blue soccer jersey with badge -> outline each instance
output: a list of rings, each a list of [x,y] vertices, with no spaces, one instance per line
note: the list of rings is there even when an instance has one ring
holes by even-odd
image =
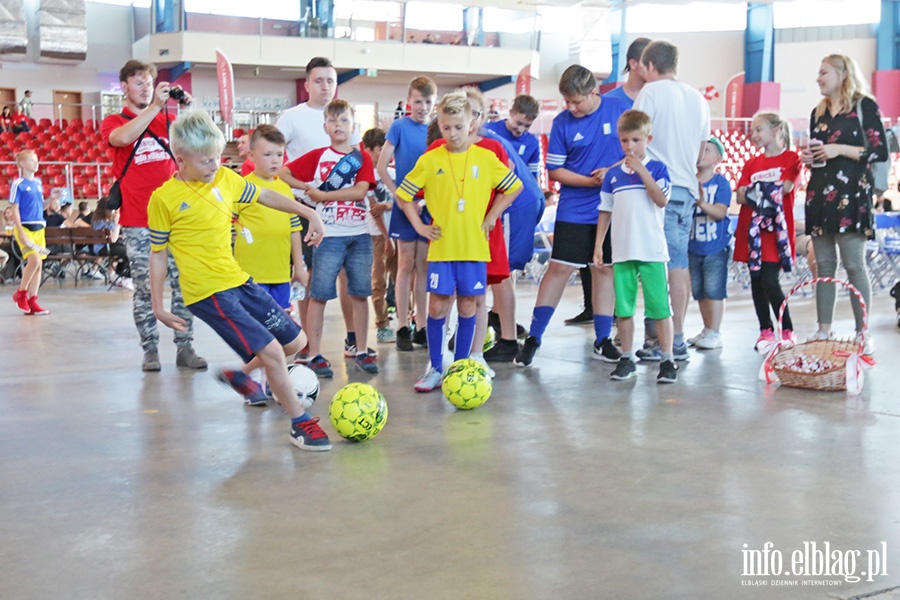
[[[625,93],[624,86],[619,86],[602,95],[602,98],[604,101],[611,98],[621,100],[627,103],[630,109],[633,107],[634,101]]]
[[[36,179],[26,179],[21,177],[14,180],[11,186],[9,204],[18,204],[19,208],[20,217],[22,224],[41,225],[46,225],[43,213],[43,201],[42,186],[40,180]]]
[[[706,255],[717,253],[729,245],[732,236],[729,230],[730,219],[726,217],[718,222],[712,219],[697,206],[695,210],[688,250],[691,254]],[[730,207],[732,195],[731,187],[727,179],[720,174],[715,174],[709,181],[703,184],[705,199],[708,203],[722,204]]]
[[[616,130],[618,118],[630,107],[621,99],[602,99],[599,109],[588,115],[577,119],[568,111],[563,111],[554,118],[548,146],[547,170],[562,168],[587,177],[596,169],[610,167],[624,157]],[[556,220],[581,224],[595,224],[597,219],[597,210],[600,200],[599,187],[574,187],[561,185]]]
[[[394,146],[395,176],[395,183],[398,187],[408,173],[412,170],[418,160],[425,152],[427,148],[427,135],[428,123],[417,123],[409,117],[403,117],[390,125],[386,138]]]
[[[484,128],[494,133],[498,137],[507,141],[514,151],[509,154],[516,154],[524,161],[534,178],[537,179],[539,175],[540,165],[540,144],[537,138],[531,133],[526,131],[520,137],[515,137],[506,126],[505,121],[495,121],[484,125]],[[518,173],[520,178],[524,178],[524,173]]]

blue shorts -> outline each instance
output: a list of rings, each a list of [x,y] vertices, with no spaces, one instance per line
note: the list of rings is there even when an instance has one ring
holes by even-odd
[[[351,297],[364,298],[371,296],[372,290],[371,276],[373,260],[372,238],[370,234],[364,233],[359,235],[349,236],[325,237],[315,251],[313,257],[313,268],[310,285],[309,296],[314,300],[325,301],[337,298],[337,289],[336,282],[341,270],[345,269],[348,279],[348,292]]]
[[[294,341],[300,333],[300,328],[268,294],[251,280],[240,286],[220,292],[187,306],[191,313],[209,325],[245,362],[249,362],[257,352],[265,347],[275,338],[283,346]]]
[[[731,251],[729,246],[719,251],[708,255],[689,253],[689,261],[692,293],[694,300],[723,300],[727,298],[727,288],[728,268]]]
[[[396,239],[402,241],[414,241],[419,240],[427,242],[427,238],[419,235],[414,228],[401,208],[397,206],[397,210],[391,210],[391,218],[389,226],[389,235],[392,239]],[[431,216],[424,207],[420,216],[423,222],[427,224],[431,223]],[[405,202],[402,200],[397,200],[397,202]]]
[[[276,302],[280,306],[285,309],[291,308],[290,294],[291,292],[291,285],[288,281],[284,283],[274,284],[257,283],[257,285],[271,296]]]
[[[543,212],[543,203],[537,203],[533,209],[527,208],[508,213],[503,216],[503,222],[504,234],[507,238],[507,247],[510,270],[522,270],[531,259],[534,251],[534,231]]]
[[[695,206],[695,201],[686,187],[672,186],[670,199],[665,210],[664,230],[670,259],[668,263],[668,269],[689,269],[688,250]]]
[[[428,271],[427,290],[432,293],[447,296],[455,295],[460,296],[479,296],[485,294],[487,279],[487,263],[483,262],[461,261],[428,262]]]

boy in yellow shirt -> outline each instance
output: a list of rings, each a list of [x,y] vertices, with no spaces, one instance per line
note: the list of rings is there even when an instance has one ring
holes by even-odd
[[[308,273],[305,268],[302,252],[302,227],[300,217],[271,209],[257,203],[237,205],[234,210],[236,218],[234,225],[237,234],[234,247],[234,255],[241,268],[286,311],[291,310],[290,289],[292,281],[308,286]],[[274,126],[266,124],[257,127],[249,139],[249,156],[255,166],[253,172],[245,176],[246,180],[261,188],[268,188],[289,198],[293,197],[290,186],[280,179],[277,174],[283,164],[285,149],[285,136]],[[316,211],[307,207],[303,217],[308,218]],[[251,232],[250,240],[243,232],[244,228]]]
[[[440,386],[442,377],[443,328],[453,298],[456,294],[459,317],[454,354],[454,360],[466,359],[471,351],[475,328],[476,297],[484,295],[487,283],[487,263],[491,260],[487,236],[499,217],[521,191],[522,182],[491,152],[470,143],[473,114],[465,93],[455,92],[444,96],[437,107],[439,127],[447,144],[423,154],[398,188],[396,196],[404,213],[419,234],[429,240],[427,286],[430,293],[428,311],[427,330],[430,364],[425,374],[414,386],[417,392],[429,392]],[[434,221],[425,226],[412,202],[420,190],[424,190],[427,208]],[[491,205],[492,190],[499,192]]]
[[[244,360],[246,372],[262,367],[275,397],[291,416],[291,442],[299,448],[314,451],[331,450],[331,442],[316,420],[305,412],[290,381],[284,358],[300,350],[300,329],[275,301],[252,281],[235,259],[231,249],[232,216],[236,205],[256,203],[292,214],[306,214],[302,205],[270,189],[259,187],[219,164],[225,139],[205,110],[191,110],[181,114],[170,129],[170,144],[178,169],[174,176],[152,194],[148,208],[151,249],[149,268],[152,308],[157,319],[170,328],[183,331],[187,322],[165,309],[163,295],[168,266],[167,252],[171,252],[179,269],[184,302],[189,311],[208,324]],[[248,399],[264,393],[259,385],[240,370],[221,370],[217,376]],[[320,220],[311,221],[305,240],[315,245],[321,238],[324,230]],[[241,225],[242,236],[249,242],[252,238],[252,231]]]

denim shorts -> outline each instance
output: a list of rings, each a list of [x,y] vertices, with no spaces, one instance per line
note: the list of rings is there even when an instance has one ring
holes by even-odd
[[[692,295],[695,300],[723,300],[727,298],[727,284],[728,268],[731,251],[729,246],[719,251],[708,255],[689,253],[689,266],[691,282]]]
[[[313,253],[313,268],[310,285],[309,296],[315,300],[326,301],[337,297],[337,279],[341,270],[345,269],[348,279],[348,292],[351,297],[364,298],[371,296],[372,290],[371,274],[373,259],[373,248],[370,234],[364,233],[359,235],[347,236],[325,237]]]
[[[689,269],[688,250],[695,206],[695,201],[686,187],[672,186],[670,199],[665,210],[664,230],[670,259],[668,263],[668,269]]]
[[[187,307],[191,313],[209,325],[245,362],[249,362],[257,352],[265,347],[275,338],[283,346],[295,340],[300,332],[300,328],[268,294],[250,280],[241,286],[216,293]]]

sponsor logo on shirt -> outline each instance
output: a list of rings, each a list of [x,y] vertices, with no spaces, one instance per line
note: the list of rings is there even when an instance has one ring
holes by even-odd
[[[186,202],[182,202],[182,203],[179,208],[179,212],[182,212],[191,208],[191,206]]]
[[[444,173],[443,169],[439,167],[439,168],[436,173],[436,175],[440,175],[444,174]]]
[[[578,131],[572,140],[576,142],[581,140],[585,137],[579,132]]]
[[[751,182],[777,182],[782,180],[782,167],[774,167],[766,170],[757,172],[751,175]]]

